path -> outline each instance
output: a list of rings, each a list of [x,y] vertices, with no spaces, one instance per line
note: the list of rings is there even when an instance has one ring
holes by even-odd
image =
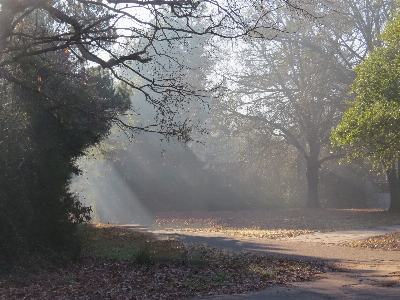
[[[294,258],[312,260],[323,260],[336,263],[347,270],[343,272],[331,272],[320,275],[318,280],[311,282],[293,283],[288,286],[278,286],[254,293],[239,295],[229,295],[204,298],[196,298],[196,300],[228,300],[297,299],[400,299],[400,253],[393,251],[375,251],[367,249],[360,249],[338,246],[331,243],[364,239],[373,236],[400,231],[400,226],[382,226],[375,228],[310,234],[282,240],[274,240],[234,236],[207,232],[188,232],[159,230],[153,232],[161,236],[171,236],[188,243],[206,243],[218,247],[231,249],[237,251],[251,251]]]

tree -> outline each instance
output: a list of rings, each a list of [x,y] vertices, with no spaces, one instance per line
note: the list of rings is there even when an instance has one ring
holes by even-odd
[[[181,73],[163,72],[156,68],[146,73],[141,67],[162,55],[166,64],[157,66],[168,71],[168,61],[183,68],[185,64],[172,54],[194,36],[210,34],[216,36],[232,38],[253,34],[263,36],[265,32],[281,30],[275,27],[273,18],[268,18],[273,7],[261,1],[227,1],[223,5],[213,1],[205,1],[205,9],[200,9],[200,3],[189,0],[176,1],[108,0],[91,1],[87,0],[0,0],[0,82],[2,90],[3,136],[0,144],[6,154],[1,161],[4,179],[1,183],[0,222],[1,256],[18,255],[18,249],[52,248],[62,250],[70,244],[74,234],[73,226],[88,212],[67,189],[71,174],[79,172],[74,163],[76,158],[84,154],[86,148],[99,142],[108,132],[112,124],[134,131],[155,131],[167,136],[178,136],[184,141],[190,140],[190,129],[182,118],[175,119],[176,110],[170,108],[191,99],[201,101],[203,94],[181,79]],[[160,117],[157,126],[147,125],[143,127],[127,124],[118,116],[128,108],[126,91],[115,89],[115,82],[105,73],[93,70],[94,66],[109,70],[113,77],[133,88],[144,96],[146,100],[156,108]],[[256,10],[260,15],[251,19],[242,17],[241,11]],[[291,1],[281,0],[273,6],[287,6],[298,9]],[[154,46],[162,43],[166,46],[161,49]],[[203,27],[193,26],[200,20]],[[178,49],[176,41],[182,42]]]
[[[90,210],[79,202],[76,196],[69,192],[69,182],[72,175],[79,172],[74,161],[85,152],[86,148],[97,143],[108,134],[114,118],[130,107],[129,95],[125,89],[116,89],[110,75],[99,70],[88,70],[84,78],[81,73],[73,74],[63,53],[53,54],[46,62],[53,62],[50,67],[37,58],[30,58],[22,61],[19,70],[21,77],[34,77],[38,69],[41,71],[36,83],[49,97],[40,92],[27,89],[15,83],[2,80],[0,90],[1,112],[2,120],[1,125],[0,148],[2,153],[0,164],[2,177],[0,183],[0,260],[12,260],[29,251],[57,251],[73,253],[80,249],[76,234],[76,224],[89,220]]]
[[[114,120],[117,125],[136,131],[140,130],[161,132],[166,135],[180,136],[184,140],[188,140],[190,128],[180,121],[175,121],[170,107],[190,99],[201,101],[203,95],[175,76],[174,72],[161,72],[155,68],[151,74],[142,71],[142,66],[152,61],[154,57],[162,56],[176,65],[183,63],[172,54],[176,51],[168,42],[179,41],[182,45],[194,36],[209,34],[222,37],[232,38],[244,36],[251,33],[259,36],[283,29],[277,27],[271,12],[277,7],[285,6],[302,11],[294,2],[281,0],[271,5],[260,0],[244,1],[230,0],[222,4],[212,1],[197,2],[190,0],[175,1],[109,0],[96,1],[80,0],[59,1],[55,0],[2,0],[0,14],[0,67],[2,76],[6,79],[31,88],[32,78],[24,81],[17,77],[13,70],[13,66],[25,58],[39,56],[45,59],[46,53],[62,52],[69,56],[69,60],[75,63],[77,69],[81,65],[94,64],[110,70],[116,78],[128,84],[145,97],[148,102],[155,106],[162,117],[163,123],[142,128],[125,124],[120,120]],[[249,20],[242,12],[255,10],[259,13]],[[167,47],[161,50],[153,46],[162,41]],[[194,26],[193,22],[202,23],[203,27]],[[168,63],[160,67],[164,70],[168,69]],[[199,9],[205,5],[207,9]]]
[[[319,207],[317,190],[318,186],[318,170],[324,161],[334,158],[329,152],[328,146],[330,130],[333,124],[339,119],[343,104],[343,97],[341,93],[345,88],[337,78],[337,73],[331,71],[336,62],[325,55],[319,55],[302,46],[295,40],[286,40],[273,43],[272,49],[267,49],[264,44],[251,48],[257,51],[249,62],[247,75],[238,77],[237,83],[243,88],[236,91],[246,95],[242,101],[238,101],[236,107],[229,108],[233,115],[245,120],[255,128],[264,128],[263,133],[283,139],[289,144],[295,147],[304,158],[306,162],[306,174],[308,190],[307,203],[309,207]],[[257,56],[262,58],[263,64],[253,62]],[[250,53],[246,51],[248,58]],[[245,113],[240,112],[243,109]]]
[[[400,19],[397,15],[387,28],[382,36],[383,45],[370,53],[368,57],[354,69],[358,77],[352,86],[352,90],[356,96],[350,107],[345,113],[340,123],[332,134],[332,143],[345,149],[349,159],[360,157],[366,157],[372,160],[376,165],[382,164],[387,173],[390,189],[392,204],[390,210],[400,210],[400,200],[399,177],[396,171],[395,163],[400,157],[400,145],[399,141],[400,125],[400,106],[399,91],[400,75],[399,71],[400,61],[399,51],[400,31]]]
[[[300,155],[304,157],[306,164],[307,192],[307,207],[319,207],[318,190],[319,170],[324,162],[336,158],[341,155],[331,153],[329,137],[332,128],[338,123],[345,108],[344,101],[348,91],[348,85],[355,77],[351,68],[368,52],[375,39],[374,31],[379,30],[385,21],[386,9],[390,4],[377,1],[345,1],[332,3],[332,12],[326,9],[327,15],[321,19],[321,24],[314,22],[304,22],[296,32],[277,36],[273,41],[260,40],[251,40],[241,47],[241,52],[238,56],[241,63],[236,72],[225,77],[231,90],[221,103],[221,107],[237,126],[238,131],[242,128],[254,128],[259,134],[260,138],[268,137],[268,141],[283,140],[296,149]],[[281,13],[281,22],[288,26],[293,23],[291,17]],[[265,148],[271,143],[264,143]],[[333,17],[338,18],[332,23]]]

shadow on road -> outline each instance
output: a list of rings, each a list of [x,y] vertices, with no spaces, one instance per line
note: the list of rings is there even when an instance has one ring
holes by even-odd
[[[377,299],[400,299],[400,254],[395,251],[374,251],[366,249],[349,248],[332,244],[325,244],[313,242],[293,242],[289,240],[276,240],[221,235],[213,233],[201,232],[192,233],[168,232],[154,232],[161,238],[173,238],[186,243],[204,243],[215,247],[239,251],[249,251],[286,258],[313,261],[322,261],[334,263],[339,267],[340,272],[330,272],[319,275],[316,280],[311,282],[293,283],[289,286],[275,286],[259,292],[240,295],[230,295],[199,298],[197,300],[213,299],[228,300],[295,299],[364,299],[368,300]]]

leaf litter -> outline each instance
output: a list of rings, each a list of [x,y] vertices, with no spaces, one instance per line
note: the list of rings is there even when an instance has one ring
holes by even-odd
[[[373,209],[275,209],[277,210],[259,211],[223,211],[205,212],[201,211],[181,212],[169,212],[159,213],[155,215],[155,219],[156,229],[171,229],[180,231],[197,232],[216,232],[231,235],[245,236],[272,239],[289,238],[304,234],[309,234],[315,232],[326,232],[338,230],[344,230],[360,228],[367,228],[375,226],[399,224],[400,214],[390,213],[381,210]]]
[[[44,268],[31,271],[21,268],[9,274],[1,274],[0,279],[0,299],[166,299],[188,299],[196,297],[225,294],[237,294],[260,290],[275,285],[287,284],[291,282],[312,280],[316,274],[336,270],[335,266],[327,263],[296,260],[246,252],[237,253],[229,250],[214,248],[205,244],[189,245],[171,239],[158,240],[153,234],[108,226],[86,226],[84,232],[84,243],[81,255],[78,261],[51,268]]]
[[[370,238],[365,240],[349,242],[344,243],[340,243],[340,245],[345,246],[347,246],[355,248],[360,248],[376,250],[387,251],[400,251],[400,233],[392,233],[394,234],[390,234],[382,235]]]

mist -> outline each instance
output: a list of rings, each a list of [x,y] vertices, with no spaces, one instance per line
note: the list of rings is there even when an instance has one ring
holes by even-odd
[[[71,183],[71,190],[77,194],[84,205],[93,207],[93,222],[126,224],[130,223],[148,226],[152,224],[153,213],[165,211],[218,210],[243,208],[243,193],[240,188],[240,181],[230,172],[238,166],[238,154],[235,162],[233,156],[229,154],[216,156],[216,147],[212,142],[213,137],[209,136],[207,143],[204,136],[198,136],[203,140],[202,144],[195,142],[185,145],[176,138],[165,139],[161,134],[153,133],[141,133],[130,139],[123,133],[113,130],[108,139],[90,152],[78,162],[82,175],[76,176]],[[135,123],[144,126],[155,122],[156,111],[144,101],[133,97],[135,104]],[[197,115],[208,115],[204,112]]]
[[[116,128],[104,143],[110,149],[107,155],[90,154],[79,163],[84,175],[75,178],[71,186],[85,204],[93,207],[95,220],[99,222],[151,224],[153,213],[164,211],[219,210],[268,210],[278,208],[357,208],[376,205],[367,200],[366,181],[386,181],[385,177],[366,160],[349,163],[339,163],[344,154],[331,147],[330,134],[339,123],[347,107],[351,83],[354,79],[354,68],[370,51],[367,45],[375,43],[365,39],[385,26],[363,28],[356,26],[359,19],[369,18],[368,13],[357,13],[353,16],[335,13],[341,9],[349,11],[344,4],[333,12],[329,11],[319,26],[312,20],[305,20],[292,32],[281,32],[272,39],[246,39],[233,42],[205,36],[192,36],[183,44],[161,41],[155,42],[148,54],[152,59],[141,67],[142,78],[126,70],[123,77],[136,83],[145,93],[132,95],[132,109],[130,117],[121,117],[138,127],[162,131],[179,128],[185,133],[177,137],[145,132],[127,137],[123,133],[115,134]],[[296,19],[290,12],[283,10],[279,19],[286,24],[294,24]],[[373,18],[384,24],[386,6],[382,5]],[[188,89],[177,90],[166,88],[165,83],[171,81]],[[186,126],[194,131],[190,132],[191,142],[185,143]],[[148,98],[157,99],[155,107],[149,104]],[[361,12],[366,9],[361,4],[357,8]],[[349,52],[354,45],[360,45]]]

